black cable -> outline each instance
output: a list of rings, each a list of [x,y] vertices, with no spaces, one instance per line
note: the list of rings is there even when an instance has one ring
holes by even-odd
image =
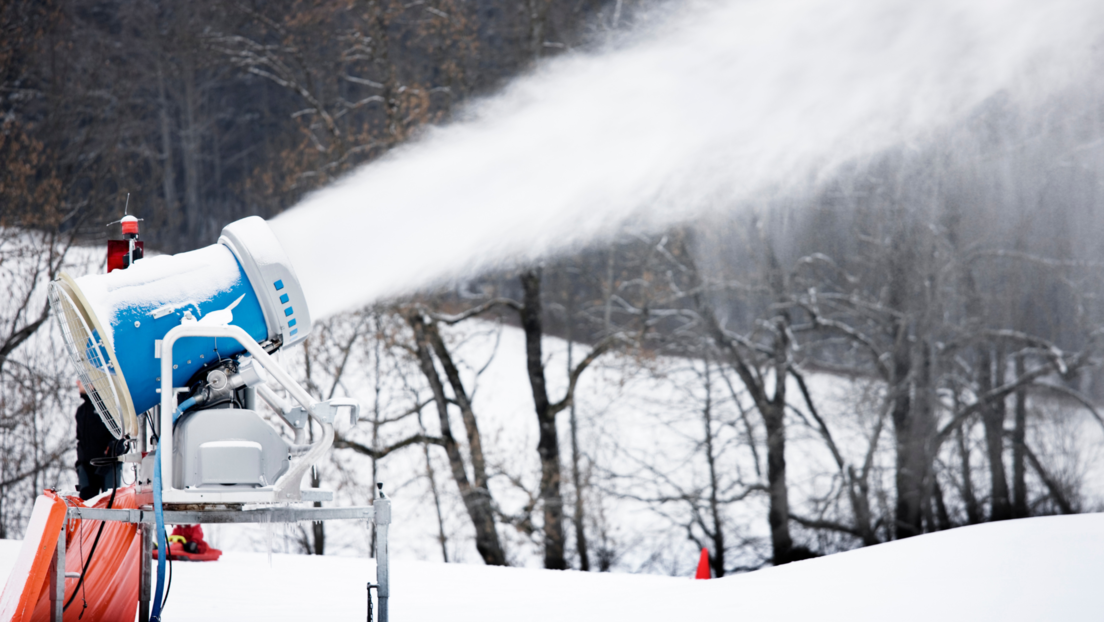
[[[173,574],[172,567],[173,559],[171,555],[168,555],[167,559],[168,565],[168,574],[166,590],[162,600],[162,604],[161,608],[162,614],[168,601],[169,593],[171,590],[171,586]],[[166,535],[165,540],[168,548],[172,546],[168,544],[168,539]]]
[[[101,521],[96,537],[91,548],[90,553],[85,563],[76,587],[72,595],[64,606],[63,611],[67,610],[72,603],[82,587],[86,574],[95,554],[97,546],[107,521]],[[113,505],[119,482],[115,481],[117,487],[112,489],[112,493],[106,509],[111,509]]]
[[[87,609],[86,587],[82,585],[80,589],[82,596],[82,611],[78,619],[78,620],[83,617],[84,610]],[[78,540],[80,551],[80,555],[83,560],[83,550],[83,538],[80,538],[78,534]],[[75,594],[78,590],[74,590]],[[67,530],[67,524],[66,527]]]
[[[231,395],[226,397],[222,398],[217,401],[203,404],[203,409],[209,409],[217,407],[229,403],[241,409],[241,405],[236,398]]]
[[[159,439],[159,434],[157,433],[157,429],[151,416],[150,411],[146,411],[143,415],[148,423],[149,427],[149,431],[153,441],[158,443]]]

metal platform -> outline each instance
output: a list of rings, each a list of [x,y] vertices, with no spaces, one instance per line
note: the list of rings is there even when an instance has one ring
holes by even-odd
[[[389,575],[388,552],[388,530],[391,519],[390,499],[384,497],[375,499],[372,506],[333,508],[271,506],[248,509],[176,510],[164,510],[165,524],[285,523],[339,520],[360,520],[372,522],[376,525],[376,585],[378,600],[379,622],[388,622]],[[80,507],[69,507],[67,518],[135,523],[140,526],[142,542],[138,620],[148,622],[152,597],[153,539],[155,517],[153,509],[111,509]],[[65,529],[60,535],[51,572],[51,619],[58,622],[62,621],[65,577]]]

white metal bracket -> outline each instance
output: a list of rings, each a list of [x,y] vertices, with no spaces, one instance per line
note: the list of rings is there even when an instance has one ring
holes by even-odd
[[[359,415],[359,405],[347,398],[322,403],[315,399],[305,390],[258,344],[242,328],[231,325],[203,325],[192,322],[173,327],[162,339],[160,434],[158,452],[163,482],[162,499],[166,503],[270,503],[301,500],[300,483],[304,474],[331,448],[334,438],[331,413],[342,407],[351,407],[355,416]],[[211,337],[232,339],[240,343],[259,365],[298,402],[298,406],[288,406],[288,410],[299,408],[313,416],[322,427],[322,435],[273,485],[250,490],[173,489],[173,427],[172,416],[177,406],[177,387],[172,387],[173,348],[178,340],[187,337]],[[261,385],[257,393],[271,405],[275,393]],[[274,405],[287,420],[288,414],[283,409]]]

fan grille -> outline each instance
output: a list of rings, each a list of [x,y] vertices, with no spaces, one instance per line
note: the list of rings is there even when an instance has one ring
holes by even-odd
[[[129,404],[120,386],[121,382],[110,349],[110,344],[105,342],[80,304],[74,299],[74,295],[63,274],[63,280],[52,282],[49,292],[49,302],[62,334],[71,360],[76,368],[79,377],[97,412],[110,432],[117,438],[124,437],[124,423]]]

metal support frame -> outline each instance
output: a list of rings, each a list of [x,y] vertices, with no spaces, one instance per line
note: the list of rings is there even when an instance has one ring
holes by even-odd
[[[376,530],[376,558],[377,590],[379,617],[379,622],[389,622],[388,613],[389,585],[389,568],[388,533],[391,520],[390,501],[381,494],[381,498],[376,499],[375,503],[379,505],[375,518]]]
[[[49,596],[51,621],[62,622],[63,617],[65,593],[66,539],[66,524],[64,522],[59,534],[54,556],[50,568],[50,579]]]
[[[225,338],[237,341],[272,378],[287,390],[291,397],[313,416],[320,403],[304,389],[258,344],[241,328],[233,325],[215,326],[194,323],[175,326],[163,337],[160,350],[161,384],[159,391],[161,396],[158,455],[161,465],[163,487],[162,496],[164,502],[184,504],[197,503],[266,503],[304,500],[300,492],[300,483],[303,476],[332,446],[334,435],[332,424],[322,420],[318,421],[322,428],[321,438],[313,444],[308,452],[293,463],[289,471],[279,478],[273,485],[251,490],[222,491],[205,488],[181,490],[173,487],[173,427],[172,416],[177,406],[177,392],[183,388],[173,386],[173,350],[177,340],[188,337],[204,337]]]
[[[157,426],[160,431],[156,458],[161,461],[164,502],[168,504],[259,504],[293,501],[327,501],[332,498],[328,491],[299,489],[302,476],[332,445],[334,435],[332,422],[334,407],[348,404],[320,403],[308,393],[259,345],[238,326],[209,326],[192,324],[174,327],[163,338],[160,349],[161,383]],[[317,419],[322,428],[322,436],[274,485],[252,490],[181,490],[173,488],[172,416],[177,406],[177,393],[183,389],[172,386],[173,346],[177,340],[186,337],[221,337],[235,340],[275,379],[306,412]],[[199,510],[167,510],[163,512],[165,524],[272,523],[337,520],[364,520],[376,524],[376,584],[380,622],[388,622],[389,572],[387,541],[391,518],[390,501],[381,493],[371,506],[339,508],[264,506],[246,510],[221,509]],[[156,518],[152,509],[109,509],[78,506],[68,508],[67,518],[122,522],[138,525],[141,539],[141,558],[139,564],[139,622],[148,622],[152,597],[152,551]],[[64,610],[65,584],[65,551],[66,529],[62,528],[50,572],[51,621],[61,622]],[[147,430],[144,417],[141,423],[140,444],[144,454]]]
[[[151,604],[153,591],[152,586],[152,570],[153,564],[152,553],[153,547],[154,523],[142,521],[139,526],[141,541],[141,556],[139,566],[139,603],[138,616],[139,622],[149,622]]]
[[[388,622],[389,570],[387,538],[391,516],[390,499],[382,496],[374,500],[372,506],[333,508],[272,506],[243,510],[167,510],[163,513],[166,524],[284,523],[335,520],[364,520],[375,524],[377,529],[376,550],[376,577],[380,622]],[[67,519],[103,520],[135,524],[139,526],[142,552],[139,564],[139,602],[138,621],[148,622],[152,595],[152,548],[154,537],[155,514],[152,509],[108,509],[76,506],[68,508]],[[63,528],[60,533],[50,572],[51,621],[62,622],[65,592],[65,543],[67,530]]]

